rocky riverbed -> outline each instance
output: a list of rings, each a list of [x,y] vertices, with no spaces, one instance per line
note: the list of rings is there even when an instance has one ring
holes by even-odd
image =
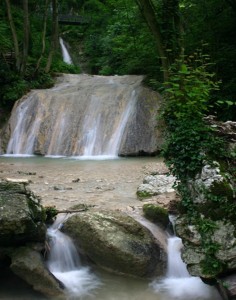
[[[162,174],[167,172],[166,166],[161,159],[155,158],[135,158],[108,160],[88,161],[68,159],[57,159],[38,157],[22,158],[0,157],[0,178],[28,179],[30,183],[29,187],[34,193],[42,198],[42,205],[47,206],[54,206],[60,210],[72,208],[80,204],[91,205],[98,209],[132,211],[143,206],[144,201],[140,201],[136,194],[138,186],[142,183],[144,177],[149,174],[156,173]],[[176,197],[173,192],[155,196],[147,200],[165,206]]]

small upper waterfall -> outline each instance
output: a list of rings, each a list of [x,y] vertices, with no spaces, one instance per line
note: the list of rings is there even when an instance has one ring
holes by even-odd
[[[11,133],[6,152],[15,155],[30,155],[35,154],[55,156],[102,156],[117,157],[120,153],[137,154],[141,152],[151,153],[156,151],[157,147],[156,120],[156,112],[158,104],[156,93],[142,87],[143,76],[111,76],[69,75],[64,74],[59,78],[57,83],[53,88],[45,90],[34,90],[17,102],[13,110],[9,123]]]
[[[61,218],[57,218],[55,222],[48,230],[49,246],[50,250],[48,262],[48,267],[52,274],[61,281],[64,285],[69,296],[73,298],[75,297],[81,299],[83,296],[91,294],[93,290],[99,287],[101,283],[95,275],[91,273],[89,268],[81,265],[80,259],[76,249],[71,239],[59,230],[61,225],[64,220],[63,215]]]
[[[66,47],[62,38],[59,38],[59,42],[61,47],[63,59],[64,62],[68,64],[73,64],[72,60],[68,51]]]

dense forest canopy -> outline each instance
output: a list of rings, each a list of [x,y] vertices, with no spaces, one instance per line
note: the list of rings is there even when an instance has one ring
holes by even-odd
[[[164,81],[168,82],[171,68],[178,60],[192,66],[204,58],[204,65],[208,59],[207,67],[209,72],[215,75],[214,80],[219,82],[219,87],[211,95],[208,109],[210,113],[216,113],[220,119],[235,119],[234,108],[236,89],[236,41],[234,37],[236,29],[236,4],[234,0],[193,0],[189,1],[181,0],[71,0],[64,1],[52,0],[42,0],[38,1],[28,0],[15,1],[11,0],[3,0],[0,5],[0,97],[1,107],[11,109],[14,101],[31,88],[47,87],[52,84],[52,76],[58,72],[80,73],[80,71],[95,74],[107,75],[142,74],[147,75],[146,83],[161,91]],[[58,39],[60,35],[70,46],[72,56],[76,66],[67,65],[62,61]],[[60,15],[83,16],[85,23],[78,25],[60,24]],[[201,53],[201,57],[197,58],[196,53]]]

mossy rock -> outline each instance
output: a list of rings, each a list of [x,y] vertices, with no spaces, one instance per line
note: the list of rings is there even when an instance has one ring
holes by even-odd
[[[144,190],[140,191],[136,191],[138,192],[136,193],[138,197],[142,200],[143,199],[148,198],[153,196],[153,193],[150,193]]]
[[[45,213],[43,208],[40,203],[40,199],[29,190],[26,188],[24,183],[9,182],[5,181],[0,181],[0,208],[1,212],[0,217],[0,244],[5,246],[20,245],[24,244],[28,242],[40,242],[45,240],[46,231],[46,227],[44,223],[45,219]]]
[[[169,222],[168,212],[167,209],[164,208],[156,205],[150,204],[144,204],[143,206],[143,210],[145,217],[153,222],[157,223],[165,227],[165,228],[168,226]]]
[[[75,243],[83,254],[87,255],[93,262],[102,267],[113,272],[127,274],[139,277],[148,277],[154,275],[164,275],[166,266],[166,255],[165,250],[157,242],[152,235],[149,230],[144,227],[131,217],[124,213],[116,211],[88,211],[73,215],[64,223],[63,230],[67,234],[72,237]]]

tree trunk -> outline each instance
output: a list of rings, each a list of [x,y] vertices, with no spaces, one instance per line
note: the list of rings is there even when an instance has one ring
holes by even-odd
[[[28,58],[29,44],[29,21],[28,4],[28,0],[23,0],[24,19],[24,33],[23,48],[23,52],[21,64],[20,71],[23,77],[26,71],[26,67]]]
[[[57,48],[58,44],[58,4],[57,0],[52,0],[52,35],[51,48],[49,54],[45,71],[47,73],[49,72],[51,67],[53,56]]]
[[[34,71],[35,75],[37,73],[40,66],[41,61],[45,52],[45,39],[46,35],[47,21],[47,13],[49,1],[47,0],[45,0],[45,7],[43,19],[43,23],[42,40],[42,47],[41,54],[37,62],[35,72]]]
[[[169,68],[169,64],[166,51],[165,50],[162,37],[160,25],[157,20],[156,17],[154,7],[151,1],[149,0],[136,0],[137,3],[140,8],[142,14],[143,14],[144,18],[150,29],[154,37],[157,46],[157,50],[159,58],[160,58],[163,71],[163,75],[164,81],[167,81],[169,77],[168,68]]]
[[[7,11],[8,19],[10,27],[12,34],[13,41],[14,47],[15,56],[16,62],[16,68],[19,72],[20,68],[20,53],[18,41],[17,35],[14,23],[12,16],[10,2],[10,0],[5,0],[6,5],[7,9]]]

